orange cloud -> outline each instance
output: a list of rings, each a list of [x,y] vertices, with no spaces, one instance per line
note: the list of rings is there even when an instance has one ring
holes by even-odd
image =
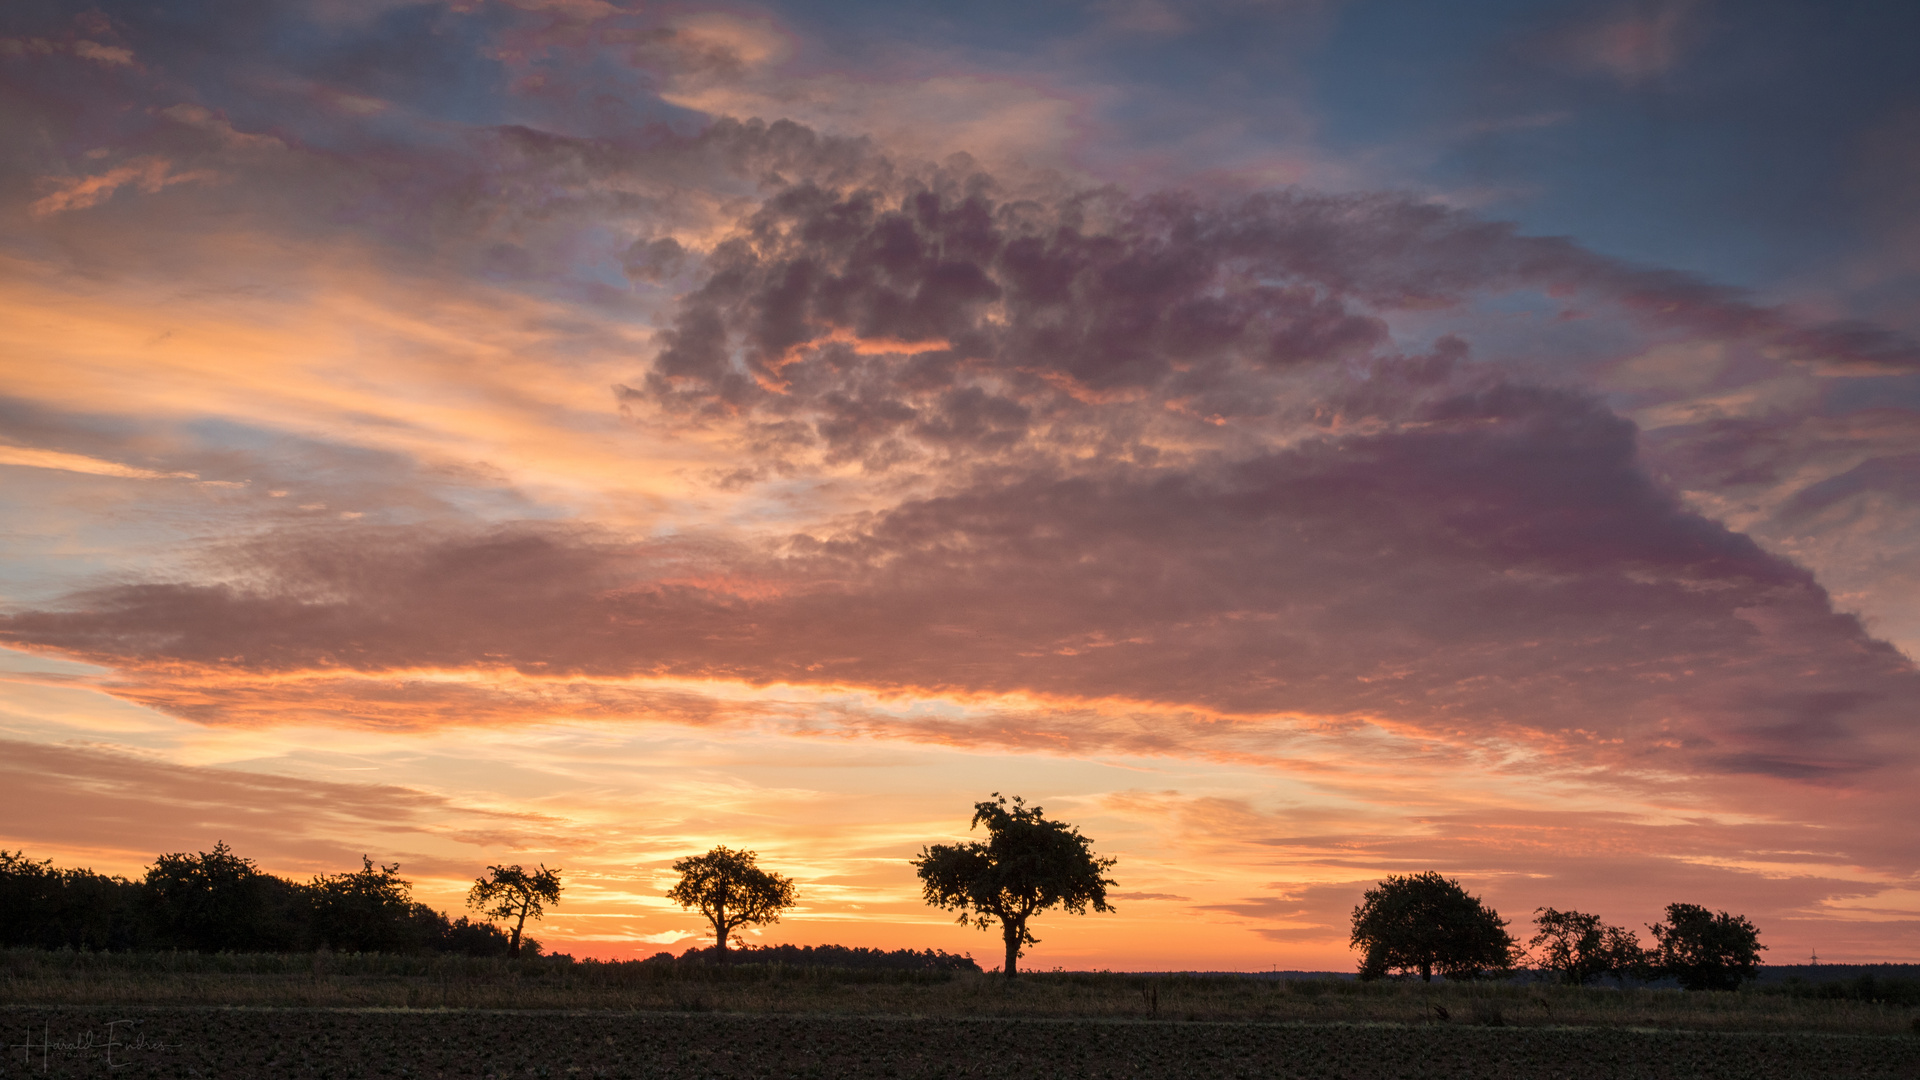
[[[196,474],[189,472],[170,472],[145,469],[77,454],[38,448],[0,445],[0,465],[20,466],[135,479],[197,479]]]

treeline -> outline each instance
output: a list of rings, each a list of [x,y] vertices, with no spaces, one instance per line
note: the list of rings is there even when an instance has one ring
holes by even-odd
[[[1648,927],[1653,939],[1651,946],[1643,946],[1634,931],[1604,923],[1597,915],[1541,907],[1535,914],[1536,935],[1528,942],[1541,968],[1557,974],[1564,982],[1583,984],[1604,976],[1644,980],[1671,976],[1684,988],[1730,990],[1755,977],[1762,950],[1758,930],[1746,917],[1693,904],[1669,903],[1665,919]]]
[[[1731,990],[1755,976],[1761,950],[1758,929],[1745,917],[1686,903],[1669,904],[1663,921],[1649,926],[1653,944],[1643,945],[1635,931],[1605,923],[1597,915],[1543,907],[1535,911],[1536,933],[1524,948],[1507,930],[1509,922],[1455,881],[1430,871],[1414,875],[1390,876],[1365,894],[1353,913],[1352,946],[1364,952],[1359,977],[1370,980],[1395,973],[1462,979],[1505,976],[1527,963],[1563,982],[1580,985],[1608,976],[1626,980],[1674,979],[1686,990]]]
[[[1819,981],[1796,976],[1760,988],[1762,993],[1806,999],[1877,1002],[1908,1007],[1920,1006],[1920,981],[1867,970],[1853,976]]]
[[[316,876],[304,883],[267,874],[220,842],[209,852],[158,855],[140,881],[31,860],[21,852],[0,851],[0,946],[113,951],[174,949],[201,952],[302,952],[320,950],[398,954],[453,953],[475,956],[507,956],[512,948],[511,935],[488,923],[450,917],[411,897],[411,882],[398,876],[398,864],[381,865],[364,858],[361,870]],[[522,941],[521,954],[538,953],[538,942]]]
[[[411,883],[398,875],[399,864],[380,865],[364,857],[361,870],[294,881],[268,874],[220,842],[209,852],[159,855],[139,881],[30,860],[23,853],[0,850],[0,947],[110,951],[178,950],[205,953],[296,953],[320,950],[400,955],[457,954],[480,957],[538,956],[539,942],[520,936],[525,924],[561,900],[559,871],[492,866],[469,893],[469,907],[506,925],[449,916],[411,898]],[[936,950],[883,950],[845,945],[694,947],[678,957],[663,952],[641,963],[683,969],[752,966],[937,974],[982,970],[972,958]],[[727,900],[742,906],[735,874],[719,883]],[[753,921],[772,921],[773,911]]]
[[[678,957],[666,952],[659,953],[643,962],[652,964],[705,965],[780,965],[790,967],[826,967],[861,970],[940,972],[978,972],[983,970],[970,955],[958,955],[935,949],[918,951],[910,949],[886,950],[835,945],[805,946],[783,944],[771,946],[734,945],[722,950],[718,946],[688,949]]]

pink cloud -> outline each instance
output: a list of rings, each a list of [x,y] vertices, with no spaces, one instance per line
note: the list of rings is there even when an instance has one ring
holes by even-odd
[[[8,640],[90,656],[128,671],[127,696],[206,721],[333,709],[380,725],[461,712],[503,720],[550,710],[646,715],[653,706],[625,691],[493,690],[440,683],[274,682],[272,673],[515,670],[534,677],[684,677],[1139,703],[1218,716],[1309,715],[1468,738],[1503,735],[1613,768],[1763,776],[1833,785],[1912,763],[1896,735],[1915,697],[1912,665],[1835,608],[1811,575],[1691,510],[1642,469],[1634,427],[1583,395],[1500,378],[1454,336],[1415,356],[1392,349],[1388,319],[1510,289],[1587,293],[1646,320],[1830,362],[1896,368],[1915,359],[1911,343],[1870,329],[1809,327],[1693,277],[1621,266],[1564,241],[1527,238],[1464,213],[1388,196],[1263,195],[1222,202],[1046,188],[1003,199],[992,177],[965,169],[900,177],[866,146],[821,139],[795,125],[725,125],[643,150],[513,131],[497,142],[528,180],[559,175],[582,191],[646,170],[743,173],[771,166],[791,175],[700,257],[675,241],[656,277],[701,267],[644,379],[621,393],[636,420],[736,447],[741,479],[854,467],[864,476],[918,475],[858,517],[820,519],[781,539],[690,533],[672,543],[633,541],[588,526],[274,534],[232,550],[217,583],[160,582],[95,591],[6,620]],[[1209,742],[1200,725],[1127,735],[1168,749]],[[1109,739],[1096,722],[1062,732],[1067,741]]]
[[[110,66],[129,67],[137,66],[132,50],[121,46],[109,45],[87,39],[54,40],[38,37],[0,37],[0,55],[20,57],[67,54]]]
[[[134,60],[132,51],[124,47],[105,45],[91,41],[81,40],[74,43],[73,49],[75,56],[113,65],[132,65]]]
[[[36,217],[45,217],[90,208],[107,200],[122,188],[131,186],[146,194],[153,194],[173,185],[216,180],[220,175],[212,170],[175,171],[174,164],[161,157],[148,156],[135,159],[101,174],[69,178],[51,177],[43,179],[43,185],[55,189],[30,205],[29,213]]]
[[[244,587],[154,583],[75,596],[66,610],[15,614],[4,626],[9,641],[65,650],[140,672],[140,699],[211,720],[221,713],[221,679],[189,677],[169,692],[167,670],[229,671],[249,695],[299,694],[247,673],[504,666],[544,677],[662,675],[1137,701],[1222,713],[1372,717],[1432,734],[1516,733],[1616,767],[1757,774],[1843,785],[1868,772],[1911,767],[1897,739],[1920,681],[1907,661],[1833,609],[1807,574],[1672,503],[1633,468],[1631,428],[1566,395],[1501,387],[1443,402],[1409,433],[1331,438],[1202,473],[1130,468],[1092,476],[1022,479],[905,503],[826,538],[794,537],[773,549],[722,543],[631,544],[539,527],[428,542],[380,530],[264,541],[236,552]],[[1208,736],[1166,731],[1170,749]],[[366,709],[388,696],[369,682]]]
[[[1051,202],[996,198],[991,177],[961,171],[885,189],[797,184],[771,198],[708,257],[708,281],[685,297],[646,383],[623,392],[629,400],[712,418],[741,414],[755,446],[821,450],[829,460],[898,461],[961,430],[975,443],[1019,444],[1048,427],[1069,432],[1077,398],[1124,393],[1170,401],[1197,418],[1270,410],[1280,396],[1268,377],[1290,367],[1378,356],[1387,338],[1386,314],[1461,305],[1473,294],[1524,290],[1593,295],[1657,327],[1739,341],[1822,371],[1899,372],[1920,364],[1920,347],[1898,335],[1860,324],[1809,325],[1685,274],[1631,268],[1558,239],[1527,238],[1460,212],[1392,197],[1263,194],[1219,205],[1184,197],[1126,201],[1099,194],[1056,194]],[[849,338],[942,341],[950,347],[848,359],[838,346]],[[1233,398],[1217,407],[1190,408],[1190,399]]]
[[[449,866],[448,856],[463,845],[542,845],[554,842],[557,821],[547,816],[460,805],[433,792],[393,785],[336,783],[223,768],[179,765],[105,746],[59,746],[7,740],[0,758],[0,775],[5,777],[6,834],[13,843],[35,849],[68,851],[133,875],[156,854],[223,839],[278,873],[299,875],[355,862],[366,846],[406,855],[413,872],[468,874],[473,859]]]
[[[1582,67],[1609,75],[1627,85],[1637,85],[1670,73],[1680,62],[1695,26],[1694,11],[1700,6],[1696,0],[1663,0],[1650,4],[1636,4],[1616,15],[1566,32],[1560,41],[1560,48]]]

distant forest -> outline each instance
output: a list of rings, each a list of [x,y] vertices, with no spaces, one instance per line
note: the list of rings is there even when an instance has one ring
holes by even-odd
[[[221,843],[212,852],[160,854],[140,881],[26,859],[23,853],[0,850],[0,946],[113,951],[174,949],[203,952],[299,952],[323,949],[346,952],[453,953],[477,956],[507,956],[510,935],[489,923],[448,916],[412,899],[410,882],[398,876],[398,864],[380,865],[363,858],[361,870],[316,876],[304,883],[268,874]],[[522,955],[538,954],[538,942],[522,942]]]
[[[0,947],[110,951],[181,950],[199,952],[283,953],[317,951],[505,957],[510,954],[510,933],[488,922],[448,916],[411,898],[411,883],[398,875],[398,864],[381,865],[364,858],[361,870],[292,881],[263,872],[252,862],[218,843],[212,852],[159,855],[140,881],[26,859],[23,853],[0,850]],[[691,948],[678,957],[660,952],[646,963],[706,966],[750,964],[943,972],[981,970],[973,958],[937,950],[882,950],[831,945],[813,946]],[[539,956],[541,944],[525,937],[520,956]]]

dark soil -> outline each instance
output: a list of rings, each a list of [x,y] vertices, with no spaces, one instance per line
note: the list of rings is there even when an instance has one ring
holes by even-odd
[[[1597,1078],[1920,1077],[1920,1037],[1729,1033],[1545,1027],[1384,1026],[1088,1020],[983,1019],[660,1013],[108,1007],[0,1008],[0,1077],[114,1075],[134,1077],[1022,1077],[1239,1077],[1378,1080],[1406,1077]]]

